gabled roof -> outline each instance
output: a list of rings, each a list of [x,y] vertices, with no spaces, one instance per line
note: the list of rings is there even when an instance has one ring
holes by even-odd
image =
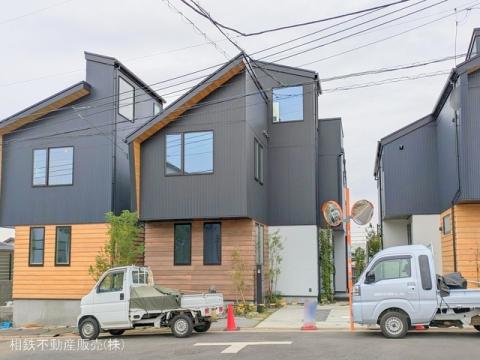
[[[467,53],[466,58],[468,61],[470,59],[473,51],[474,50],[473,47],[476,39],[478,38],[480,42],[480,28],[475,28],[473,31],[473,32],[469,46]]]
[[[54,111],[72,103],[90,94],[90,86],[87,82],[82,81],[63,90],[5,119],[0,122],[0,135],[3,135],[13,131],[46,115],[52,111]]]
[[[198,103],[214,91],[236,75],[240,73],[245,68],[244,55],[239,54],[203,80],[167,107],[155,117],[133,132],[127,138],[127,142],[137,141],[141,143],[158,131],[176,119],[182,114]]]
[[[117,67],[118,68],[129,77],[137,83],[139,84],[142,89],[152,96],[158,101],[162,103],[166,103],[165,99],[159,95],[147,84],[136,75],[117,59],[113,57],[97,54],[89,52],[84,52],[86,61],[87,60],[93,61],[97,62]]]

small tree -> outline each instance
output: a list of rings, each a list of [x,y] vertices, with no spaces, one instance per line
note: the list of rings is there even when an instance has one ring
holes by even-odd
[[[381,250],[382,244],[382,237],[380,233],[376,230],[374,226],[370,223],[368,227],[366,229],[366,240],[367,248],[368,260],[370,260],[376,254]]]
[[[334,297],[333,290],[333,276],[335,269],[333,261],[332,231],[331,229],[320,229],[320,256],[321,282],[322,286],[321,293],[321,301],[328,302],[332,302]]]
[[[268,276],[269,282],[268,297],[270,302],[272,302],[278,294],[277,293],[277,288],[278,278],[281,272],[280,266],[283,260],[281,253],[284,247],[283,246],[282,236],[280,234],[278,230],[273,233],[269,235],[268,247],[269,261]]]
[[[121,266],[135,264],[143,254],[144,250],[144,246],[138,242],[139,235],[142,229],[138,222],[138,215],[126,210],[117,216],[110,212],[106,214],[106,220],[109,225],[108,234],[110,238],[103,248],[95,258],[95,265],[89,267],[89,274],[96,280],[108,269],[115,266]]]
[[[353,261],[355,262],[355,266],[354,273],[355,279],[358,279],[361,274],[365,268],[365,263],[366,253],[364,249],[360,247],[357,247],[354,252],[353,255]]]
[[[232,278],[233,283],[237,294],[237,304],[238,302],[238,296],[240,296],[242,304],[246,304],[245,298],[244,294],[246,289],[245,275],[247,269],[246,264],[239,250],[235,249],[232,254],[233,269]]]

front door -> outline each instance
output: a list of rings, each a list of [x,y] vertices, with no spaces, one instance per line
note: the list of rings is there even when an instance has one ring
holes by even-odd
[[[415,274],[416,268],[411,256],[393,256],[379,259],[373,265],[368,272],[364,282],[361,286],[362,310],[362,316],[364,320],[377,321],[372,317],[380,315],[375,311],[380,302],[391,300],[400,301],[407,305],[413,313],[417,312],[419,304],[419,294],[416,282],[415,276],[411,276]]]
[[[128,304],[125,294],[126,274],[125,270],[111,271],[104,277],[97,287],[95,299],[95,313],[103,328],[110,328],[129,327]]]

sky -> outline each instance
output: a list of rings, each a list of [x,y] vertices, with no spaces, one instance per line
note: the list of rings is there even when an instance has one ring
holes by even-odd
[[[194,13],[178,0],[25,0],[4,2],[0,16],[0,43],[3,49],[0,64],[0,120],[83,79],[85,75],[84,50],[116,57],[147,83],[151,84],[226,61],[239,52],[209,21]],[[473,28],[480,27],[480,0],[416,0],[397,5],[278,48],[282,49],[329,35],[323,39],[265,59],[269,61],[334,40],[338,41],[281,61],[285,65],[300,66],[317,71],[321,79],[357,72],[420,62],[466,53]],[[373,170],[377,141],[393,131],[430,113],[447,78],[445,74],[429,76],[452,69],[454,60],[436,64],[405,70],[333,81],[321,81],[324,92],[319,98],[319,117],[342,117],[349,186],[352,200],[368,199],[377,207],[377,193]],[[245,32],[251,32],[325,18],[393,2],[394,0],[319,1],[309,0],[244,0],[237,2],[222,0],[201,0],[200,4],[219,22]],[[235,42],[249,54],[273,45],[320,30],[347,19],[342,19],[251,37],[241,37],[229,32]],[[406,6],[412,7],[345,32],[346,28]],[[354,89],[353,86],[376,83],[394,78],[402,79],[428,75],[428,77]],[[352,34],[403,15],[407,16],[357,35]],[[353,229],[353,240],[363,239],[364,229],[355,225]],[[157,91],[162,95],[196,84],[192,83]],[[181,92],[166,96],[168,103],[172,102]],[[0,230],[0,239],[11,235],[4,230]],[[431,6],[410,16],[406,14]],[[260,53],[257,58],[275,51]],[[394,36],[409,29],[414,30]]]

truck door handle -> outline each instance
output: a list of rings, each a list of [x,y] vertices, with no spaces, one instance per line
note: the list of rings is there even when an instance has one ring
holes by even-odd
[[[124,300],[124,293],[120,293],[120,300]]]

